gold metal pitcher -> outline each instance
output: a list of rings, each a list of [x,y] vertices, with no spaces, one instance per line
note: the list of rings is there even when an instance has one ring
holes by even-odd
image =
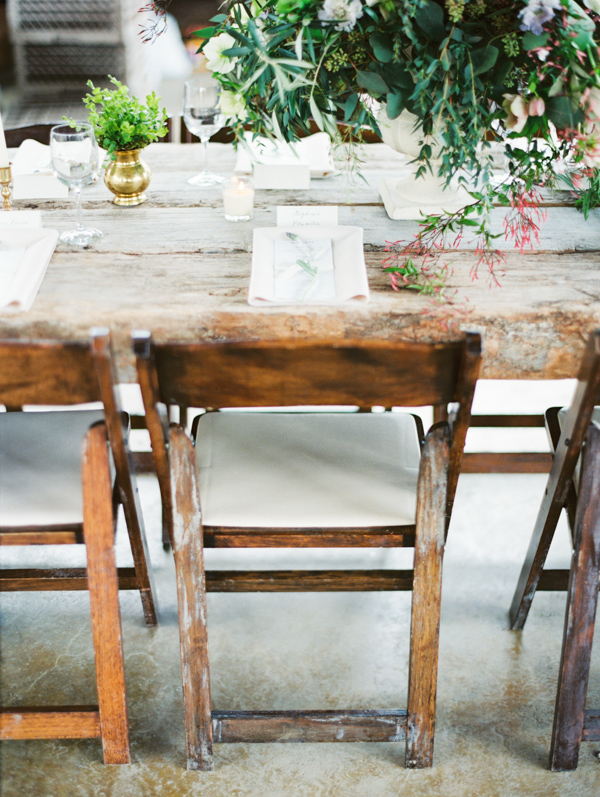
[[[148,167],[140,156],[142,149],[115,152],[116,160],[110,162],[105,171],[105,184],[114,195],[113,202],[120,206],[134,206],[143,203],[146,199],[145,190],[150,183],[151,173]]]

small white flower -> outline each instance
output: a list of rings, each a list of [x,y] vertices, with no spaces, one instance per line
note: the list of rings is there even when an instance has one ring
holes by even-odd
[[[245,101],[241,94],[226,90],[221,92],[219,103],[219,106],[227,118],[236,118],[243,122],[247,118],[248,113]]]
[[[328,22],[337,22],[334,29],[348,32],[353,29],[358,18],[362,17],[363,13],[363,8],[361,0],[325,0],[322,7],[318,13],[318,18],[323,21]]]
[[[203,52],[207,59],[206,65],[209,70],[225,74],[233,70],[237,59],[223,56],[224,51],[236,46],[236,40],[230,35],[225,32],[215,37],[211,38],[205,46]]]

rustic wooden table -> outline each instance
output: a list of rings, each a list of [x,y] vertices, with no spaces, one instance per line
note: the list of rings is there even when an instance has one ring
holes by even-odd
[[[367,181],[349,187],[343,176],[313,181],[309,191],[258,191],[254,220],[237,224],[224,221],[220,188],[196,189],[185,182],[201,162],[198,145],[157,144],[147,149],[145,157],[153,173],[146,204],[133,208],[118,208],[110,202],[110,194],[101,182],[83,191],[85,219],[105,232],[103,240],[83,252],[59,244],[31,311],[19,314],[0,313],[0,334],[10,337],[76,338],[85,336],[91,325],[106,325],[112,330],[121,380],[130,382],[135,378],[128,334],[135,328],[149,328],[157,339],[219,339],[316,338],[329,339],[374,337],[437,340],[448,336],[449,311],[410,291],[394,292],[382,267],[385,242],[409,238],[416,229],[416,223],[389,221],[376,189],[382,175],[402,171],[403,159],[384,145],[367,145],[363,173]],[[483,378],[558,378],[574,376],[589,331],[600,324],[600,212],[594,211],[587,224],[564,196],[548,198],[548,217],[536,252],[520,255],[501,243],[507,254],[501,287],[491,287],[484,273],[473,283],[469,273],[476,257],[467,243],[452,256],[454,272],[449,284],[458,290],[458,326],[481,331],[484,336]],[[331,307],[253,308],[247,304],[253,227],[275,225],[276,206],[284,204],[340,205],[340,223],[363,226],[371,296],[370,303]],[[44,226],[64,230],[75,223],[74,201],[18,202],[14,209],[41,208]],[[236,156],[229,145],[210,144],[210,168],[225,175],[232,173]],[[501,231],[504,210],[497,208],[493,225]]]

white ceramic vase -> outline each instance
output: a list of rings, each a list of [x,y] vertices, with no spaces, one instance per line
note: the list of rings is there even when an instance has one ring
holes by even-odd
[[[395,220],[420,220],[423,214],[440,214],[444,212],[451,213],[463,207],[472,200],[468,193],[456,183],[446,187],[443,180],[437,176],[440,163],[441,142],[435,135],[427,141],[432,147],[433,157],[429,160],[432,168],[419,178],[415,177],[419,163],[407,164],[412,173],[399,179],[384,178],[379,188],[388,216]],[[391,120],[388,116],[384,105],[377,116],[384,142],[396,151],[404,154],[409,162],[419,156],[424,135],[415,115],[405,110],[395,119]]]

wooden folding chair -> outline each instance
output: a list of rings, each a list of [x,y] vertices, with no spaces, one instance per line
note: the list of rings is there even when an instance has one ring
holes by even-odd
[[[548,411],[547,419],[549,434],[554,450],[553,464],[510,610],[510,624],[515,631],[524,627],[536,590],[566,590],[568,594],[550,757],[550,769],[558,771],[577,768],[581,740],[600,741],[600,710],[585,710],[594,626],[598,597],[600,554],[600,427],[593,420],[595,406],[600,402],[600,329],[591,334],[581,365],[576,392],[571,406],[561,422],[559,410],[555,408]],[[567,510],[573,551],[570,570],[545,570],[544,565],[563,508]]]
[[[75,412],[8,412],[0,414],[0,519],[15,520],[20,513],[37,515],[47,500],[49,517],[82,513],[82,521],[45,524],[0,525],[0,544],[11,545],[86,543],[87,565],[86,569],[0,570],[0,589],[13,591],[85,589],[89,590],[99,706],[10,707],[0,709],[0,739],[63,738],[102,738],[105,763],[120,764],[130,762],[118,588],[139,589],[148,625],[156,624],[155,605],[137,491],[128,464],[127,440],[113,385],[108,330],[94,330],[91,343],[0,341],[0,401],[10,409],[27,404],[68,405],[104,401],[104,412],[82,410]],[[118,570],[115,558],[114,539],[117,502],[123,503],[136,568]],[[115,488],[112,484],[109,442],[116,472]]]
[[[17,340],[0,340],[0,402],[10,411],[0,414],[0,444],[2,448],[2,478],[0,482],[0,545],[63,544],[84,543],[84,519],[82,515],[80,449],[81,441],[90,425],[100,420],[106,423],[116,476],[113,498],[113,523],[116,524],[118,505],[122,503],[134,562],[134,568],[119,568],[119,588],[140,591],[146,625],[155,626],[157,622],[155,592],[137,487],[130,462],[127,433],[116,393],[108,330],[93,330],[91,343],[30,342]],[[49,590],[84,590],[88,588],[85,568],[29,569],[20,570],[0,569],[0,591]],[[72,405],[103,401],[104,410],[20,412],[22,405]]]
[[[137,487],[130,463],[131,458],[124,419],[114,387],[115,383],[108,329],[95,329],[90,343],[31,342],[16,340],[0,340],[0,402],[10,411],[0,414],[0,442],[3,460],[0,487],[0,545],[58,545],[84,542],[81,497],[80,446],[86,431],[92,423],[105,419],[116,475],[113,497],[115,525],[118,506],[122,503],[135,567],[119,567],[119,589],[139,590],[147,626],[157,624],[155,592]],[[0,591],[49,590],[79,590],[88,588],[85,568],[58,568],[51,570],[29,568],[21,570],[0,569]],[[71,405],[103,401],[104,410],[74,410],[39,412],[19,412],[23,405]]]
[[[433,756],[442,562],[447,527],[454,497],[480,359],[479,335],[438,345],[381,342],[212,344],[152,344],[149,332],[133,335],[138,371],[161,489],[172,531],[177,580],[188,769],[212,769],[213,742],[336,741],[398,741],[406,737],[406,766],[430,767]],[[413,589],[408,709],[316,711],[211,711],[206,622],[206,591],[360,591]],[[415,547],[414,570],[290,571],[203,571],[203,547],[389,547]],[[445,405],[454,402],[449,421],[433,426],[423,444],[413,415],[396,412],[277,412],[206,412],[198,422],[196,447],[180,426],[167,427],[167,411],[171,405],[219,408],[312,405],[398,406]]]

